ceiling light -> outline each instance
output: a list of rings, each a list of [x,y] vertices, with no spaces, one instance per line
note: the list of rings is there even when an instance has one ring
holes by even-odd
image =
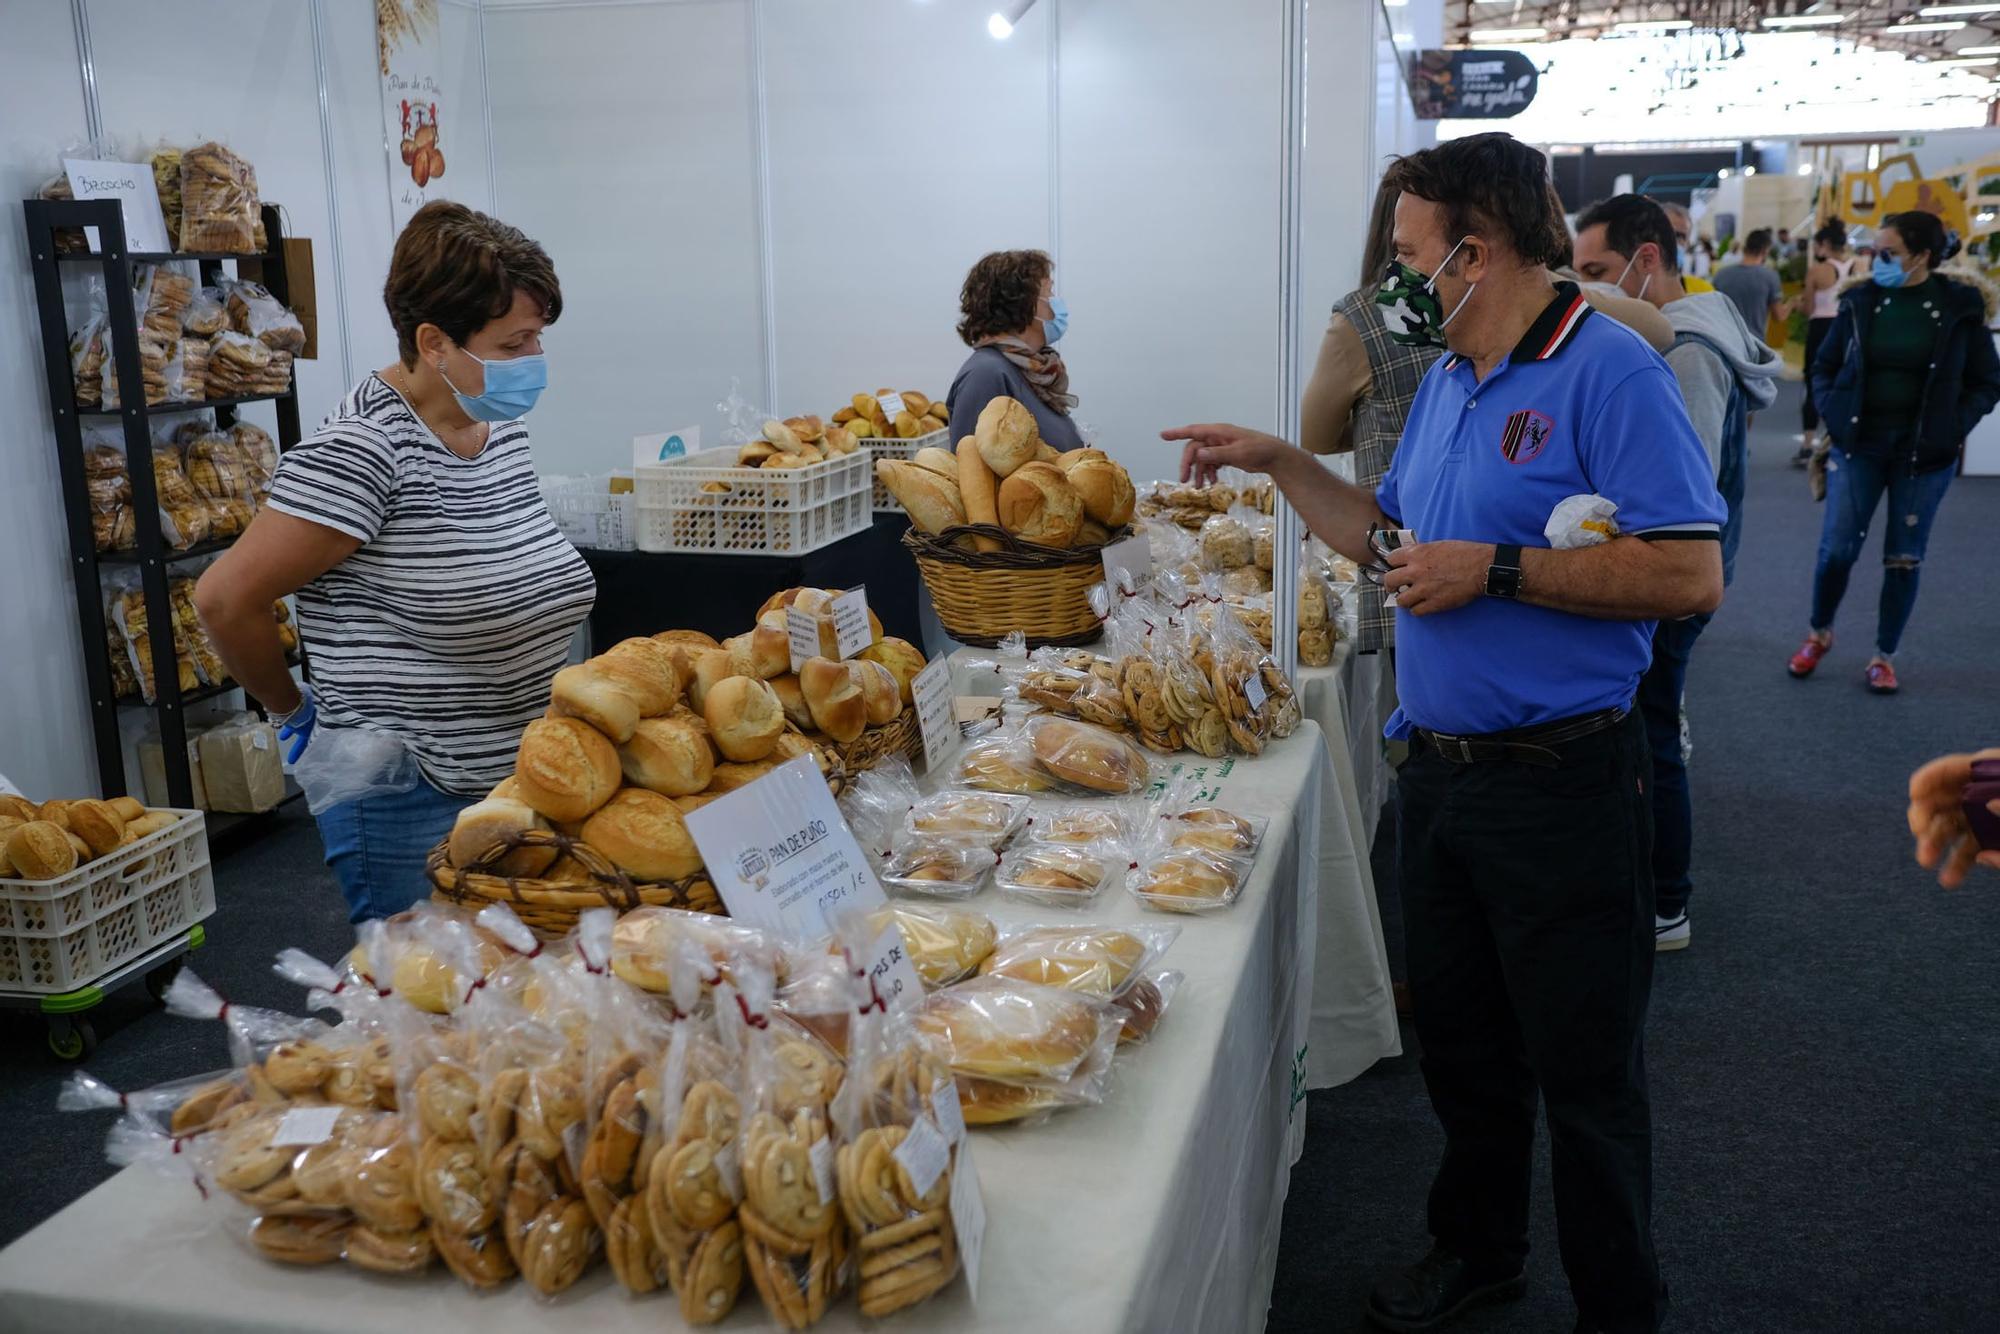
[[[1508,42],[1513,41],[1535,41],[1547,37],[1548,29],[1542,26],[1529,26],[1527,27],[1474,29],[1467,34],[1471,40],[1480,41]]]
[[[1965,19],[1928,22],[1916,22],[1890,26],[1875,30],[1879,34],[1892,35],[1906,33],[1955,31],[1968,26]]]
[[[1986,66],[2000,64],[2000,56],[1984,56],[1980,57],[1947,59],[1934,62],[1937,68]]]
[[[1812,174],[1814,170],[1813,165],[1809,162],[1801,162],[1797,169],[1797,174],[1801,176],[1808,176]]]
[[[1776,29],[1834,26],[1847,22],[1850,16],[1846,13],[1819,14],[1805,14],[1763,17],[1760,21],[1762,27]]]
[[[1004,40],[1011,36],[1015,26],[1032,6],[1035,0],[1015,0],[1015,2],[991,14],[987,23],[989,34],[997,40]]]
[[[2000,3],[1982,3],[1980,4],[1952,4],[1927,6],[1918,10],[1919,15],[1926,18],[1981,14],[2000,11]]]
[[[1639,34],[1674,32],[1689,30],[1694,24],[1688,19],[1670,19],[1666,20],[1634,21],[1620,22],[1614,25],[1613,31],[1618,33]]]
[[[1754,177],[1757,173],[1757,168],[1754,166],[1746,166],[1742,169],[1744,177]]]

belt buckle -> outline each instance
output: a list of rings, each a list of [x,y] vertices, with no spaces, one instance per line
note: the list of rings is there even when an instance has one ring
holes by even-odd
[[[1433,740],[1444,757],[1462,764],[1471,764],[1476,760],[1469,739],[1456,736],[1441,736],[1434,733]]]

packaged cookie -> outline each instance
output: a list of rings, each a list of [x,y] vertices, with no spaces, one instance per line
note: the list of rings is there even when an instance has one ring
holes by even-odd
[[[1028,821],[1030,802],[1026,796],[986,792],[949,790],[919,799],[907,812],[902,826],[907,835],[918,838],[938,838],[970,843],[997,850]]]
[[[1066,989],[1103,1001],[1116,1000],[1140,980],[1142,972],[1158,961],[1180,934],[1177,926],[1044,925],[1009,928],[979,968],[980,973]]]
[[[180,969],[161,997],[167,1012],[188,1018],[223,1022],[233,1065],[246,1071],[256,1101],[281,1102],[317,1091],[306,1075],[318,1073],[318,1040],[325,1035],[328,1026],[318,1020],[264,1008],[231,1004],[189,969]],[[266,1059],[275,1052],[282,1053],[275,1083],[265,1070]],[[300,1055],[295,1064],[291,1054]]]
[[[183,151],[181,158],[181,224],[179,249],[192,252],[255,253],[260,220],[255,174],[249,162],[217,143],[210,142]]]
[[[1075,847],[1051,844],[1027,844],[1007,855],[995,871],[995,885],[1008,897],[1056,907],[1085,908],[1107,889],[1114,888],[1121,881],[1128,861],[1123,853],[1100,845]]]
[[[245,1070],[232,1069],[173,1080],[130,1092],[119,1091],[86,1071],[72,1072],[58,1093],[57,1110],[67,1112],[114,1111],[160,1134],[184,1138],[202,1134],[242,1115],[233,1110],[253,1106],[253,1088]]]
[[[657,1092],[660,1081],[659,1063],[668,1039],[666,1015],[644,995],[613,976],[591,979],[591,1017],[585,1069],[584,1134],[576,1171],[583,1198],[600,1233],[606,1231],[622,1205],[642,1191],[653,1159],[645,1152],[650,1138],[657,1143]]]
[[[102,403],[105,367],[110,362],[110,347],[107,316],[95,312],[81,328],[72,334],[70,342],[70,356],[76,401],[79,408],[98,409]]]
[[[978,893],[1001,856],[982,845],[933,836],[907,836],[880,865],[880,879],[888,889],[932,898],[965,899]]]

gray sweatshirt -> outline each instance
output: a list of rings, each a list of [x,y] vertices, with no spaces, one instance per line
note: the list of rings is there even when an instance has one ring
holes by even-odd
[[[1719,293],[1692,293],[1660,308],[1677,335],[1695,332],[1727,352],[1727,363],[1706,343],[1687,341],[1671,349],[1665,356],[1678,381],[1691,422],[1709,455],[1712,472],[1719,471],[1721,438],[1732,382],[1740,383],[1746,395],[1746,410],[1752,412],[1767,408],[1775,401],[1781,362],[1778,354],[1750,332],[1732,300]]]

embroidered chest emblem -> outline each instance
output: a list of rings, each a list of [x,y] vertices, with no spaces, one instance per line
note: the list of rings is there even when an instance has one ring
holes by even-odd
[[[1517,465],[1530,462],[1540,454],[1552,435],[1554,423],[1548,416],[1531,409],[1524,409],[1510,414],[1506,421],[1500,444],[1502,454],[1509,462]]]

